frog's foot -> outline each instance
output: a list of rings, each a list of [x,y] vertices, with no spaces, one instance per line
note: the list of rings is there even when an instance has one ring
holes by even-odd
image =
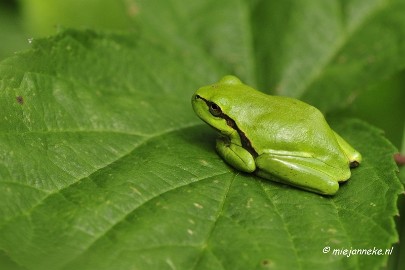
[[[317,159],[310,157],[291,156],[285,155],[270,154],[266,153],[259,156],[256,160],[257,167],[256,174],[264,178],[291,185],[313,192],[325,195],[333,195],[339,190],[339,182],[345,181],[350,178],[350,169],[344,170],[332,167]]]

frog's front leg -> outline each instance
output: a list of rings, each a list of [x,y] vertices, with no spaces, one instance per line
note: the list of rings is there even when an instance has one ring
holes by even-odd
[[[246,150],[243,147],[233,143],[226,138],[221,137],[216,140],[216,149],[219,154],[228,164],[241,171],[249,173],[253,172],[256,168],[255,161],[252,155]]]
[[[259,176],[279,182],[291,185],[320,194],[331,195],[335,194],[339,188],[339,184],[338,182],[346,180],[350,177],[350,168],[345,169],[333,168],[325,164],[321,161],[312,157],[304,157],[292,155],[291,156],[265,153],[257,157],[256,162],[258,169],[256,172]],[[327,166],[330,173],[328,173],[321,169]],[[337,179],[335,175],[339,175],[343,179]]]

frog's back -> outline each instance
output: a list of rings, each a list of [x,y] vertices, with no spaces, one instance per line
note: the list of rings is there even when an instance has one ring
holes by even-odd
[[[255,150],[260,154],[267,151],[277,151],[309,155],[318,157],[327,163],[332,163],[331,160],[346,162],[343,158],[342,151],[335,138],[333,131],[329,126],[321,112],[314,107],[301,101],[287,97],[267,95],[263,93],[253,89],[252,93],[248,96],[244,102],[233,107],[229,112],[232,119],[236,119],[235,123],[242,132],[249,131],[252,145]],[[232,117],[237,115],[240,117]]]

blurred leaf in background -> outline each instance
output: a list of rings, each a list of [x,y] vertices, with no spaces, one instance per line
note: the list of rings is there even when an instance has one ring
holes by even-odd
[[[347,114],[349,116],[357,117],[365,120],[371,123],[385,131],[385,135],[396,145],[398,149],[401,149],[404,125],[405,109],[405,72],[402,71],[390,77],[385,79],[382,82],[365,87],[364,91],[354,99],[354,100],[348,111],[340,111],[339,113]]]
[[[22,21],[16,1],[10,0],[7,1],[3,0],[0,3],[0,61],[6,57],[10,56],[14,53],[21,50],[25,49],[29,47],[28,40],[30,36],[26,34],[24,30],[22,25]]]
[[[69,0],[18,0],[21,4],[21,8],[24,24],[28,32],[37,37],[54,34],[58,26],[77,28],[81,28],[113,30],[128,30],[131,25],[131,18],[137,14],[136,7],[131,8],[130,1],[122,0]]]

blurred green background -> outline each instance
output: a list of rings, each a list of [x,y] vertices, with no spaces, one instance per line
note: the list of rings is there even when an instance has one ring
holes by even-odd
[[[17,1],[9,0],[1,0],[0,3],[0,60],[12,55],[15,52],[25,49],[29,47],[28,41],[29,35],[28,36],[29,31],[26,31],[23,26],[22,19],[20,13],[19,5]]]

